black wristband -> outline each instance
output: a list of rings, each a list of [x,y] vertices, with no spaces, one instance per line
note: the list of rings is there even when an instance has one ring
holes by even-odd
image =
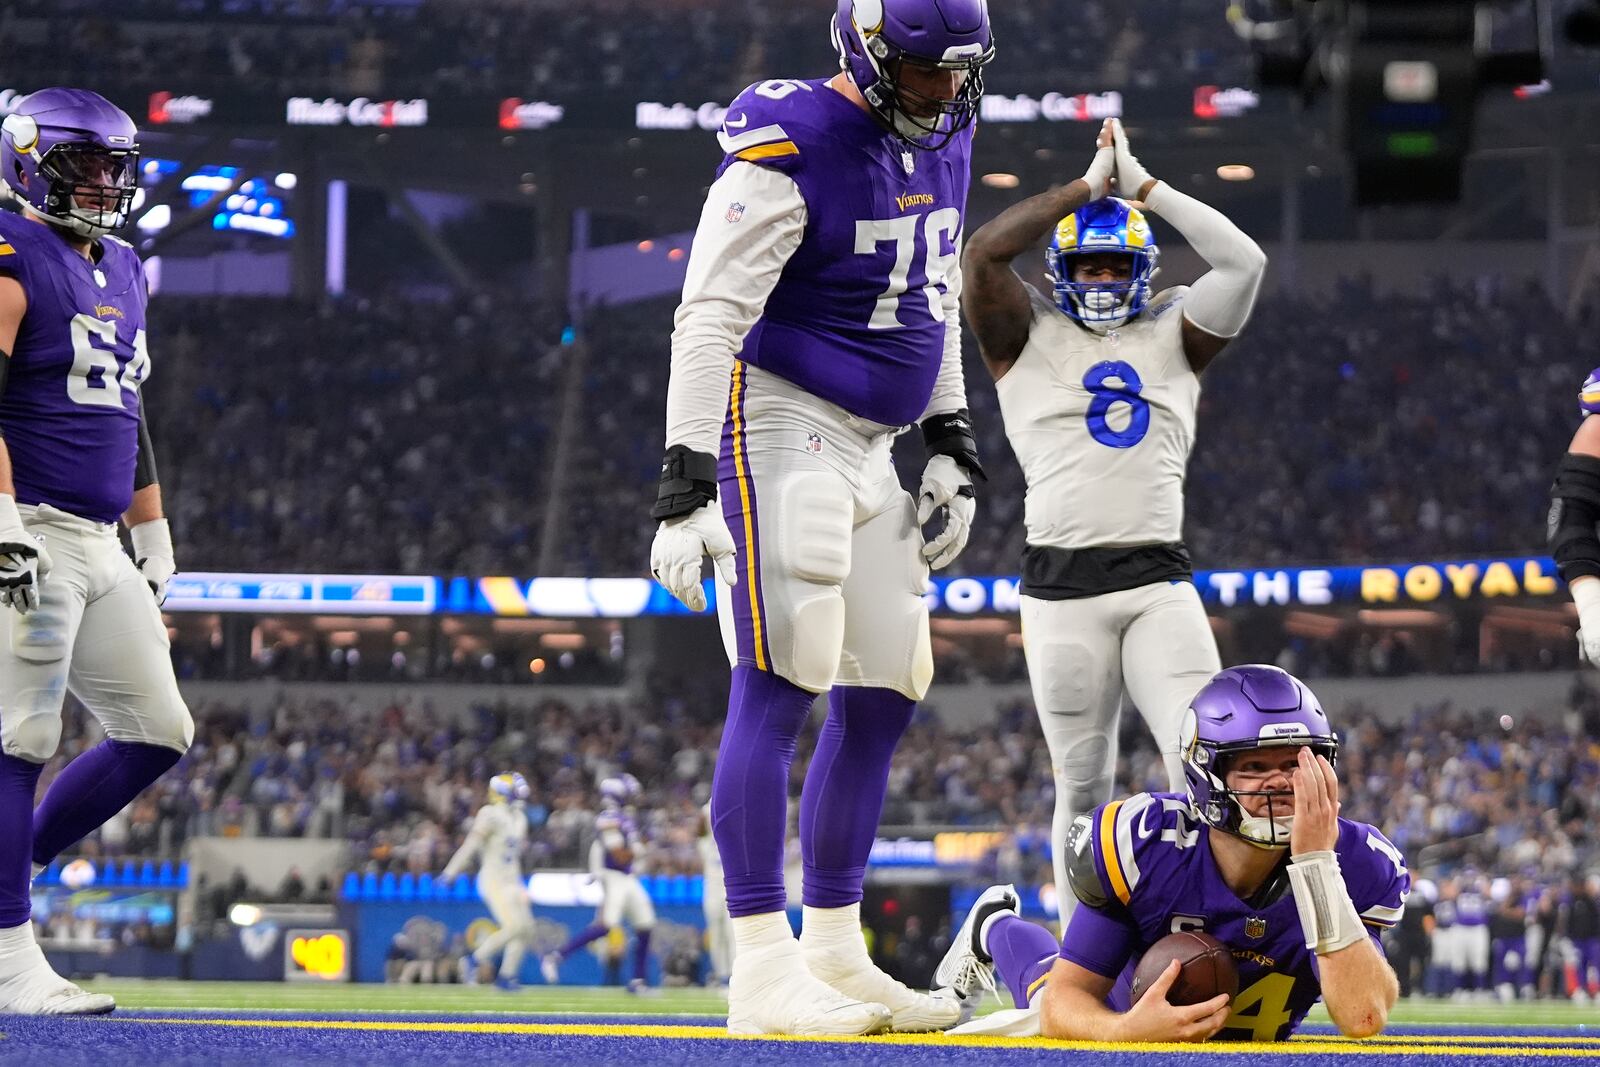
[[[922,421],[921,428],[927,455],[949,455],[975,481],[987,481],[986,476],[979,462],[975,435],[968,410],[962,409],[955,412],[931,416]]]
[[[692,450],[682,445],[674,445],[668,449],[662,463],[657,499],[650,513],[653,519],[662,520],[686,515],[717,499],[718,494],[717,471],[718,462],[716,457]]]

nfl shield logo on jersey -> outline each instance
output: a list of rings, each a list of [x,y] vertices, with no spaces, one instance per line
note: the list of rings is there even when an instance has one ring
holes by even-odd
[[[1247,917],[1245,925],[1245,931],[1248,937],[1255,939],[1259,939],[1263,937],[1266,931],[1266,922],[1264,918],[1258,917]]]
[[[746,207],[742,202],[735,202],[730,203],[725,216],[727,222],[732,223],[736,223],[741,220],[745,211]]]
[[[820,455],[823,450],[823,441],[819,434],[813,432],[807,435],[807,451],[815,455]]]
[[[913,152],[909,150],[902,151],[901,159],[903,167],[907,175],[913,174],[915,169],[915,158]]]

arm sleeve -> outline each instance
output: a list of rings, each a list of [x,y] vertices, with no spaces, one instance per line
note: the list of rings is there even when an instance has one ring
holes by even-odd
[[[962,244],[959,239],[956,244],[955,262],[947,277],[947,287],[942,299],[946,331],[942,361],[930,400],[922,418],[965,410],[968,406],[965,392],[962,359],[962,332],[960,312],[960,297],[962,289],[962,276],[960,262]]]
[[[1265,270],[1266,257],[1259,245],[1220,212],[1162,182],[1155,186],[1146,201],[1150,208],[1172,224],[1213,268],[1190,287],[1184,305],[1185,315],[1194,325],[1216,337],[1231,338],[1240,334],[1253,308]]]
[[[466,838],[448,863],[442,875],[447,878],[456,876],[471,862],[481,848],[487,833],[487,824],[481,816],[474,819],[473,825]]]
[[[133,487],[137,491],[159,482],[154,450],[149,431],[149,423],[142,394],[140,398],[140,421],[137,453]],[[4,376],[0,376],[1,383]]]
[[[1114,915],[1107,911],[1081,904],[1073,911],[1058,956],[1103,977],[1115,980],[1140,948],[1140,934],[1130,917]]]
[[[787,261],[799,245],[807,223],[807,205],[794,179],[776,170],[739,161],[728,167],[710,188],[696,232],[671,341],[671,369],[667,400],[667,446],[683,445],[694,451],[718,456],[733,359],[760,314]]]

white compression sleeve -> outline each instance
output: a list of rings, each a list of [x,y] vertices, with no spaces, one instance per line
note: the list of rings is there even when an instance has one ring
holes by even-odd
[[[1266,257],[1260,246],[1219,211],[1161,182],[1157,183],[1145,201],[1150,208],[1175,227],[1213,268],[1191,286],[1183,304],[1186,317],[1195,325],[1216,337],[1231,338],[1240,334],[1250,315],[1265,271]]]
[[[1335,851],[1309,851],[1293,859],[1288,868],[1292,894],[1299,914],[1307,948],[1322,956],[1368,938],[1366,928],[1349,895]]]
[[[962,334],[960,316],[960,298],[962,287],[960,260],[962,243],[959,239],[956,243],[955,262],[946,278],[947,289],[942,298],[945,329],[944,352],[932,395],[922,417],[952,413],[967,408],[962,362]]]
[[[718,456],[733,360],[760,314],[788,259],[800,244],[807,220],[806,204],[794,179],[776,170],[736,161],[711,185],[696,232],[671,341],[672,364],[668,390],[666,443]]]

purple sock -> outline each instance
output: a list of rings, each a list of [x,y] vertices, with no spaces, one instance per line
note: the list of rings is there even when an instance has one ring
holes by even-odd
[[[34,794],[43,766],[11,755],[0,755],[0,928],[15,928],[27,922],[31,915],[31,843],[33,835],[32,807]]]
[[[733,918],[784,911],[787,903],[783,872],[789,772],[799,734],[815,698],[813,694],[776,675],[743,665],[733,668],[728,711],[714,774],[712,797],[712,829],[723,862],[728,911]]]
[[[595,922],[576,935],[557,952],[563,960],[569,958],[579,950],[590,943],[608,934],[609,928],[599,922]]]
[[[820,908],[844,907],[862,900],[864,876],[882,810],[893,751],[915,712],[915,703],[902,694],[885,688],[837,687],[829,695],[829,714],[822,728],[802,790],[799,828],[802,846],[804,905]]]
[[[1003,915],[993,921],[983,944],[994,961],[997,975],[1011,993],[1017,1008],[1027,1008],[1031,993],[1037,992],[1037,986],[1053,967],[1060,950],[1060,943],[1047,929],[1014,915]]]
[[[32,862],[46,864],[111,818],[178,761],[182,754],[169,747],[109,739],[72,760],[52,782],[39,806],[34,810]]]
[[[647,982],[647,967],[649,947],[653,931],[647,929],[636,933],[634,945],[634,978],[641,982]]]

